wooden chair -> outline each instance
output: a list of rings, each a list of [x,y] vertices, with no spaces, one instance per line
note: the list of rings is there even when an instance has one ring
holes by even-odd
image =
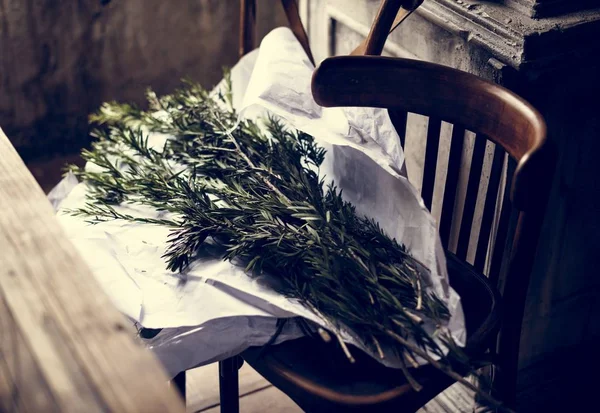
[[[494,389],[507,406],[514,406],[519,343],[525,299],[553,171],[553,158],[546,142],[546,126],[541,116],[532,106],[510,91],[473,75],[440,65],[414,60],[373,56],[345,56],[325,59],[314,73],[312,89],[315,100],[324,107],[357,106],[387,108],[404,146],[408,112],[429,116],[421,197],[429,208],[432,204],[442,120],[453,125],[439,230],[444,247],[448,246],[453,220],[457,218],[455,204],[466,130],[476,134],[456,250],[446,251],[450,283],[462,298],[468,336],[466,351],[475,357],[490,351],[496,355]],[[366,355],[359,353],[354,364],[349,363],[335,344],[328,344],[316,339],[303,338],[267,348],[251,348],[242,354],[245,361],[307,411],[415,411],[454,381],[432,366],[417,368],[413,374],[424,389],[414,392],[399,370],[386,368]],[[474,262],[470,264],[466,260],[478,195],[486,142],[492,142],[495,147],[483,209]],[[376,55],[380,54],[392,20],[376,21],[367,40],[366,52]],[[503,191],[499,191],[503,172],[512,180]],[[500,214],[494,214],[499,204]],[[361,352],[354,347],[353,354]],[[489,271],[484,270],[487,260]],[[505,153],[509,159],[505,166]]]

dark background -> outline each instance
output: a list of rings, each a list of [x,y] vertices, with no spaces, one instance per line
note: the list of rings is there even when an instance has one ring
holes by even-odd
[[[106,100],[121,100],[143,104],[145,88],[151,87],[159,94],[168,93],[178,86],[182,78],[191,78],[209,87],[220,80],[223,66],[234,65],[238,58],[239,0],[233,0],[21,0],[0,0],[0,126],[26,162],[35,170],[36,165],[45,160],[53,160],[60,167],[60,158],[76,153],[88,143],[87,116]],[[277,0],[260,1],[258,13],[259,38],[273,27],[284,24],[285,18]]]

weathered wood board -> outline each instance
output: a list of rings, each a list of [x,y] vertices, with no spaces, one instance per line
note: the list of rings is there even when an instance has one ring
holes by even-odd
[[[74,247],[67,239],[55,218],[51,206],[4,133],[0,132],[0,412],[183,412],[184,408],[180,399],[167,383],[167,376],[151,353],[137,344],[124,318],[113,306]]]

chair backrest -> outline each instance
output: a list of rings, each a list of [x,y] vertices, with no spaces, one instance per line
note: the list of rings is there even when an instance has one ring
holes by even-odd
[[[379,57],[388,34],[402,18],[400,13],[413,10],[423,1],[415,0],[383,0],[368,37],[359,50],[372,56],[347,56],[328,58],[316,69],[313,78],[313,97],[321,106],[355,106],[387,108],[405,149],[408,113],[428,116],[422,187],[422,198],[431,210],[436,177],[442,121],[453,123],[446,176],[437,183],[444,186],[439,229],[443,245],[448,248],[453,226],[459,223],[456,247],[451,251],[460,259],[466,262],[469,245],[476,244],[472,265],[503,291],[503,322],[497,347],[499,371],[495,385],[507,403],[514,401],[520,335],[526,295],[553,172],[553,157],[546,141],[546,125],[540,114],[528,103],[507,89],[465,72],[427,62],[405,59]],[[251,34],[255,0],[242,0],[242,54],[254,48],[254,39]],[[308,41],[298,15],[295,0],[281,0],[293,30],[311,58]],[[464,164],[470,164],[462,213],[458,214],[457,188]],[[463,159],[466,132],[476,133],[470,163]],[[494,145],[489,177],[484,176],[484,159],[488,142]],[[483,203],[479,232],[472,231],[478,199]],[[484,193],[480,194],[480,187],[486,187]],[[505,176],[507,185],[501,185]]]
[[[540,114],[528,103],[507,89],[465,72],[427,62],[405,59],[379,57],[392,24],[391,15],[396,15],[400,6],[412,10],[420,3],[397,0],[382,0],[379,12],[366,40],[365,53],[376,56],[349,56],[329,58],[322,62],[313,75],[312,91],[316,102],[323,106],[358,106],[387,108],[405,151],[408,113],[429,116],[423,167],[422,196],[427,207],[431,209],[435,184],[442,120],[453,124],[445,179],[438,180],[444,187],[439,227],[442,243],[448,248],[453,221],[460,222],[456,246],[452,252],[465,262],[472,235],[477,239],[473,265],[501,290],[504,304],[501,328],[497,345],[498,358],[494,386],[504,401],[512,406],[515,401],[520,337],[526,296],[554,170],[554,154],[546,140],[546,125]],[[457,190],[461,169],[469,162],[462,162],[466,131],[475,132],[462,215],[457,208]],[[479,195],[480,182],[487,179],[482,173],[487,142],[493,142],[494,152],[485,193]],[[479,198],[484,205],[478,233],[474,234],[474,215]],[[505,189],[500,191],[503,175],[506,179]]]
[[[387,107],[399,135],[405,138],[408,112],[429,116],[426,138],[422,191],[423,201],[430,209],[434,190],[442,121],[452,123],[453,127],[443,194],[440,233],[444,245],[448,246],[453,221],[459,219],[458,243],[454,253],[461,259],[466,261],[477,200],[484,199],[480,229],[477,238],[474,266],[482,273],[487,259],[490,263],[488,275],[493,283],[503,282],[504,312],[498,350],[500,358],[500,390],[509,398],[514,397],[519,342],[525,299],[553,170],[546,142],[546,126],[541,116],[532,106],[510,91],[476,76],[450,68],[421,61],[373,56],[345,56],[325,59],[313,75],[313,95],[317,103],[326,107],[340,106]],[[458,216],[456,207],[457,189],[466,131],[475,132],[475,138],[462,216]],[[485,151],[488,140],[496,145],[485,195],[479,193]],[[499,191],[503,172],[513,179],[506,191]],[[514,231],[509,232],[512,209],[516,218]],[[505,162],[505,153],[513,162]]]

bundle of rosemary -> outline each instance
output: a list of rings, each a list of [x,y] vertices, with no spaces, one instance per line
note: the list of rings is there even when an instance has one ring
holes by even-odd
[[[280,279],[279,293],[298,299],[316,313],[339,325],[344,325],[361,337],[383,358],[382,345],[397,348],[406,377],[417,390],[420,386],[411,376],[407,366],[416,366],[416,358],[420,357],[472,388],[456,371],[470,371],[469,361],[442,328],[450,316],[446,304],[428,290],[428,269],[412,257],[403,245],[387,236],[375,221],[357,214],[353,205],[343,200],[342,193],[332,184],[326,186],[318,170],[326,154],[309,135],[288,129],[277,119],[265,119],[263,127],[250,120],[239,121],[232,105],[230,81],[223,93],[211,94],[192,82],[170,95],[159,98],[148,91],[149,111],[144,111],[127,104],[107,103],[90,119],[97,125],[91,150],[83,150],[84,159],[100,168],[88,169],[70,168],[90,186],[86,206],[69,212],[95,222],[117,219],[163,225],[173,228],[164,257],[171,271],[184,271],[207,241],[221,246],[223,258],[242,263],[249,275],[266,272]],[[147,218],[124,214],[113,207],[120,204],[146,205],[164,212],[160,218]],[[148,145],[148,132],[160,132],[171,136],[160,150]],[[426,331],[425,320],[439,328],[432,336]],[[340,344],[351,360],[348,349],[340,339]]]

